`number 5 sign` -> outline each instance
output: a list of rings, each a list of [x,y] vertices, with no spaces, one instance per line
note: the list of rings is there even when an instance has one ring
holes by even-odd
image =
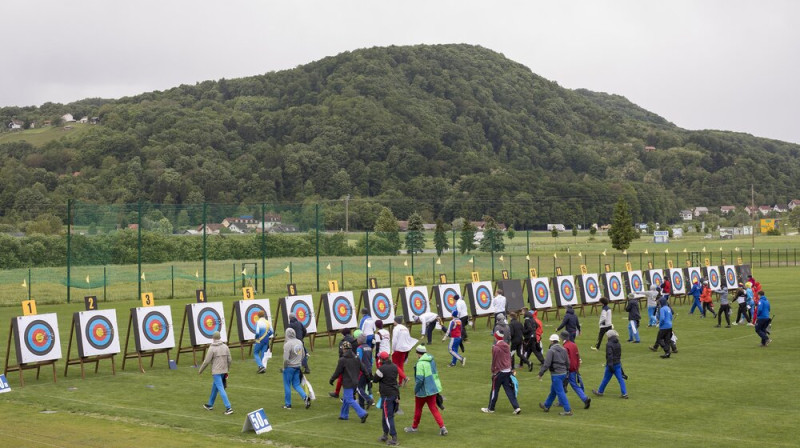
[[[272,427],[266,416],[263,408],[250,412],[247,416],[242,429],[242,432],[253,430],[257,435],[262,433],[271,431]]]

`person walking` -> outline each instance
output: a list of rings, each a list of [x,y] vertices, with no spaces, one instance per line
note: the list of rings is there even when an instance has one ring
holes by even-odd
[[[509,315],[509,322],[508,324],[510,333],[509,338],[511,354],[511,362],[512,368],[516,366],[515,361],[515,355],[520,358],[520,362],[519,367],[528,366],[530,371],[532,369],[532,365],[524,354],[523,341],[523,325],[519,321],[515,312],[511,312]]]
[[[628,313],[628,331],[629,337],[627,341],[628,342],[640,343],[639,324],[641,316],[640,313],[639,300],[634,293],[629,293],[627,297],[628,298],[625,308]]]
[[[437,397],[442,390],[442,388],[434,358],[427,351],[426,346],[420,344],[415,350],[418,357],[418,360],[414,368],[415,378],[415,410],[412,425],[403,429],[405,432],[412,433],[418,432],[418,428],[421,418],[423,406],[427,406],[439,427],[439,434],[443,436],[448,434],[447,428],[445,427],[443,419],[437,407]]]
[[[492,347],[492,359],[491,363],[492,381],[492,387],[488,407],[480,409],[485,413],[494,413],[501,386],[505,391],[513,410],[514,415],[520,414],[521,410],[517,400],[515,388],[512,382],[513,370],[513,358],[511,354],[509,345],[504,340],[504,335],[499,332],[495,333],[496,342]]]
[[[356,350],[356,357],[362,364],[364,371],[371,372],[373,363],[373,348],[367,341],[367,337],[363,332],[356,337],[358,346]],[[367,410],[374,402],[371,391],[371,383],[369,375],[361,375],[358,382],[357,392],[359,405]]]
[[[670,298],[672,291],[671,283],[669,277],[669,275],[665,275],[663,281],[661,285],[660,284],[661,288],[662,297],[665,297],[664,296],[668,299]]]
[[[345,343],[347,342],[350,349],[355,354],[353,347],[357,346],[356,345],[356,340],[351,334],[351,328],[346,328],[341,330],[342,339],[339,344],[338,350],[339,358],[343,357],[344,350],[343,348]],[[339,398],[340,391],[343,383],[343,379],[341,375],[337,379],[334,393],[329,391],[329,396],[333,398]]]
[[[703,310],[702,317],[705,318],[707,311],[710,311],[714,319],[717,317],[716,313],[713,309],[713,301],[711,295],[711,290],[706,279],[705,281],[704,279],[701,293],[700,300],[703,306]]]
[[[738,306],[737,313],[736,317],[732,324],[733,325],[745,324],[747,320],[747,310],[746,295],[743,284],[739,283],[737,290],[735,292],[735,299]]]
[[[657,325],[657,313],[656,315],[658,299],[660,295],[660,291],[659,287],[655,285],[651,285],[649,290],[641,292],[646,297],[646,303],[647,307],[649,320],[648,327],[651,327]]]
[[[579,370],[581,363],[578,347],[574,342],[570,341],[568,332],[562,331],[561,336],[564,348],[567,352],[569,361],[568,378],[569,384],[584,404],[584,409],[589,409],[592,400],[586,396],[583,382]]]
[[[745,297],[747,312],[747,326],[754,326],[757,318],[757,309],[755,299],[755,294],[752,288],[752,282],[745,282]]]
[[[456,295],[456,310],[460,319],[462,324],[461,328],[462,332],[462,343],[461,347],[463,353],[464,350],[463,343],[468,341],[467,328],[469,324],[469,314],[466,302],[460,295]]]
[[[728,292],[727,288],[720,286],[721,287],[713,292],[719,293],[720,307],[717,317],[718,322],[715,328],[721,328],[721,323],[723,314],[727,323],[726,328],[731,328],[730,313],[730,306],[728,296]]]
[[[755,331],[761,337],[761,346],[765,347],[772,342],[768,328],[772,320],[770,316],[771,306],[763,290],[762,289],[759,293],[758,313],[756,319]]]
[[[283,375],[284,395],[285,403],[283,409],[292,409],[291,398],[291,389],[293,388],[301,397],[305,404],[307,410],[311,405],[311,398],[306,394],[301,386],[301,368],[303,359],[305,352],[302,342],[295,337],[295,331],[292,327],[285,329],[285,337],[283,359]]]
[[[206,355],[203,362],[198,369],[198,375],[202,373],[207,366],[211,365],[212,381],[211,391],[208,403],[202,406],[208,411],[212,411],[218,393],[221,397],[225,408],[224,414],[229,415],[234,412],[225,389],[223,382],[229,371],[232,359],[228,346],[222,341],[220,333],[217,331],[212,334],[212,344],[208,347]]]
[[[497,322],[497,317],[502,314],[504,318],[506,314],[507,300],[504,294],[503,288],[498,288],[495,295],[492,300],[492,308],[494,313],[495,319],[495,325]]]
[[[541,340],[541,336],[543,332],[542,324],[538,317],[538,310],[534,310],[525,312],[525,318],[523,324],[523,342],[526,359],[530,360],[531,353],[533,354],[541,364],[545,361],[542,353]],[[532,363],[529,363],[529,371],[532,371]]]
[[[702,287],[697,280],[694,280],[693,284],[690,290],[689,289],[689,294],[693,296],[693,303],[689,313],[689,316],[693,314],[696,307],[704,317],[704,313],[702,304],[700,301],[702,291]]]
[[[266,317],[266,312],[262,310],[257,312],[258,318],[256,324],[256,329],[253,347],[253,355],[258,367],[257,373],[262,374],[266,372],[266,365],[263,360],[264,354],[268,351],[270,339],[273,335],[273,332],[270,324]]]
[[[560,330],[565,328],[570,335],[570,340],[574,342],[581,329],[580,322],[571,305],[567,305],[565,315],[561,323],[557,328],[556,331],[560,331]]]
[[[448,326],[448,328],[442,340],[446,340],[449,336],[450,340],[448,346],[448,350],[452,357],[452,360],[448,367],[455,367],[457,362],[460,362],[463,367],[465,364],[466,358],[458,353],[459,348],[461,345],[462,324],[458,316],[458,311],[452,311],[452,318]]]
[[[343,389],[342,405],[340,411],[339,420],[348,420],[350,407],[356,412],[362,423],[366,422],[368,416],[368,412],[360,406],[354,398],[354,392],[359,382],[361,375],[368,377],[372,374],[365,370],[361,362],[357,359],[349,341],[345,341],[341,344],[342,354],[338,361],[337,366],[329,381],[331,385],[341,376]]]
[[[399,407],[400,397],[398,382],[398,378],[399,370],[395,364],[391,362],[389,353],[385,351],[381,351],[378,356],[380,361],[379,366],[374,375],[372,381],[379,384],[380,404],[382,415],[381,423],[383,431],[383,435],[377,440],[384,442],[388,445],[393,446],[398,444],[394,416]]]
[[[381,362],[379,356],[380,352],[385,352],[390,353],[391,347],[390,334],[388,330],[384,328],[384,324],[382,320],[375,320],[376,329],[374,339],[374,348],[377,367],[379,367]]]
[[[366,307],[362,309],[362,316],[359,322],[359,328],[366,337],[366,342],[373,347],[374,335],[376,327],[375,322],[370,313],[370,309]]]
[[[306,337],[307,333],[305,326],[297,320],[295,313],[290,313],[289,326],[290,328],[294,329],[296,338],[300,343],[303,350],[303,354],[301,364],[306,374],[310,374],[311,372],[308,365],[308,355],[304,343],[304,338]]]
[[[553,334],[549,337],[550,345],[538,375],[540,382],[545,372],[549,370],[551,374],[551,383],[550,392],[544,403],[539,402],[539,406],[544,412],[548,412],[552,404],[557,396],[559,401],[564,407],[564,411],[559,414],[563,416],[573,416],[572,410],[564,389],[564,384],[570,365],[569,357],[567,351],[559,343],[559,335]]]
[[[395,316],[395,324],[392,333],[392,350],[391,357],[393,364],[397,366],[399,373],[399,384],[404,387],[408,380],[405,372],[405,364],[409,353],[413,347],[417,344],[418,340],[411,337],[408,329],[403,324],[403,316]]]
[[[657,351],[660,345],[664,351],[664,354],[660,356],[665,359],[670,357],[670,351],[672,347],[673,319],[672,308],[662,302],[662,305],[659,309],[659,332],[658,332],[655,345],[650,347],[650,351]]]
[[[598,396],[603,396],[605,389],[613,375],[619,382],[621,393],[620,398],[628,399],[628,395],[624,375],[622,370],[621,357],[621,345],[618,339],[618,333],[614,330],[608,331],[608,339],[606,347],[606,363],[604,377],[598,389],[591,391]]]
[[[602,342],[603,337],[607,332],[613,328],[612,317],[612,311],[609,305],[609,300],[605,297],[601,297],[599,302],[603,305],[598,322],[599,326],[598,340],[595,346],[591,346],[592,350],[598,350]]]

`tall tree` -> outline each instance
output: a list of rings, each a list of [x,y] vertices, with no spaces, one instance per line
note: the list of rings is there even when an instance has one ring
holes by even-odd
[[[623,197],[620,197],[615,206],[613,218],[611,227],[608,232],[610,238],[612,243],[612,247],[618,250],[624,250],[628,248],[631,242],[635,237],[635,232],[633,226],[633,220],[628,205]]]
[[[475,241],[474,241],[477,228],[465,219],[460,233],[459,245],[458,249],[462,254],[474,250],[476,247]]]
[[[498,227],[494,218],[490,216],[484,216],[485,227],[484,228],[483,237],[480,243],[480,250],[484,252],[502,252],[505,248],[503,239],[503,232]]]
[[[425,239],[423,221],[421,215],[415,212],[408,217],[408,227],[405,240],[406,247],[409,254],[413,252],[421,253],[423,251],[425,244]]]
[[[381,211],[375,223],[375,231],[378,236],[387,239],[394,254],[399,251],[402,245],[399,235],[399,226],[396,218],[388,207],[384,207]]]
[[[444,224],[441,219],[437,219],[436,224],[434,236],[434,245],[438,256],[441,256],[444,250],[449,249],[449,242]]]

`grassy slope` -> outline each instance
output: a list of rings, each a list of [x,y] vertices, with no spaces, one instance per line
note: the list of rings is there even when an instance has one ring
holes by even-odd
[[[67,130],[63,127],[45,127],[15,132],[0,133],[0,144],[21,141],[26,141],[36,147],[41,147],[50,141],[59,139],[68,136],[74,137],[88,132],[92,125],[77,123],[69,123],[68,126],[72,126],[72,129]]]
[[[617,385],[612,382],[605,397],[595,399],[590,410],[577,409],[574,418],[561,418],[555,413],[543,414],[536,406],[548,393],[549,381],[539,382],[534,374],[520,371],[522,416],[513,416],[505,397],[501,397],[496,415],[483,415],[479,409],[486,405],[489,388],[490,337],[484,320],[479,321],[466,353],[468,360],[466,368],[447,368],[446,345],[437,340],[430,349],[439,362],[448,407],[443,416],[450,432],[446,443],[479,446],[514,443],[531,436],[538,446],[563,446],[566,439],[576,446],[640,446],[646,440],[650,446],[729,446],[733,444],[758,444],[762,446],[795,446],[795,425],[800,413],[794,394],[788,393],[799,373],[796,348],[800,340],[800,304],[792,298],[793,284],[785,279],[798,277],[799,268],[757,269],[777,316],[773,334],[775,341],[768,349],[760,349],[753,327],[713,328],[712,321],[686,316],[688,305],[677,305],[676,331],[680,352],[669,360],[662,360],[643,345],[623,344],[623,364],[629,379],[630,401],[616,399]],[[63,360],[58,363],[58,383],[50,382],[46,371],[38,382],[28,371],[25,388],[20,388],[16,372],[9,377],[13,392],[0,395],[0,413],[7,423],[0,435],[14,438],[19,446],[207,446],[223,444],[234,446],[270,441],[293,446],[349,447],[355,444],[373,445],[381,430],[374,410],[367,424],[337,421],[339,401],[327,397],[327,380],[335,364],[335,351],[319,339],[310,361],[313,372],[310,377],[320,396],[311,409],[282,410],[283,390],[277,362],[270,363],[267,375],[256,375],[252,360],[241,360],[237,349],[228,391],[237,413],[226,418],[219,407],[212,414],[200,408],[209,391],[209,375],[198,377],[188,354],[183,354],[177,371],[168,371],[164,354],[142,375],[129,365],[111,377],[109,361],[102,361],[98,375],[90,371],[81,381],[78,366],[71,366],[69,377],[63,378]],[[596,315],[581,318],[587,330],[578,340],[584,364],[581,370],[588,388],[596,388],[602,375],[603,353],[587,349],[596,335]],[[275,429],[264,437],[239,433],[246,412],[263,406]],[[442,441],[429,414],[424,414],[418,435],[399,434],[403,446],[427,446]],[[71,313],[81,307],[74,305],[41,305],[40,313],[58,312],[63,349],[65,354]],[[399,428],[410,424],[410,389],[401,391],[406,414],[397,418]],[[120,332],[124,334],[130,302],[116,303]],[[183,301],[161,301],[172,306],[174,323],[180,323]],[[0,322],[7,321],[19,311],[15,308],[0,308]],[[656,335],[654,329],[643,328],[643,340],[650,343]],[[613,317],[619,329],[626,323],[619,311]],[[556,322],[546,322],[545,337],[553,331]],[[42,409],[58,410],[57,414],[37,414]],[[26,431],[9,430],[16,424]]]

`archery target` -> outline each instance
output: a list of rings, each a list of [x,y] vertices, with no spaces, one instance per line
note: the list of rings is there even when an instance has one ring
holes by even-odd
[[[242,342],[255,339],[257,320],[258,322],[258,311],[265,311],[265,318],[271,323],[272,319],[269,299],[253,299],[251,300],[242,300],[234,302],[234,314],[237,318],[239,341]]]
[[[527,280],[528,294],[528,301],[532,308],[537,309],[544,309],[553,307],[551,290],[550,289],[550,280],[546,277],[538,277],[536,278],[531,278]]]
[[[16,345],[17,359],[19,364],[61,359],[61,351],[57,318],[55,313],[37,315],[19,316],[12,321]]]
[[[725,285],[727,289],[736,289],[738,286],[738,281],[735,266],[731,265],[726,265],[723,267],[724,273]]]
[[[288,296],[284,299],[285,303],[283,310],[284,328],[288,328],[290,313],[294,313],[296,318],[305,328],[307,333],[317,333],[316,322],[316,318],[313,306],[313,299],[311,295],[301,295],[299,296]]]
[[[641,271],[630,271],[625,273],[624,273],[626,280],[629,292],[637,293],[641,293],[645,290],[644,283]]]
[[[191,344],[194,346],[213,343],[213,333],[219,331],[223,341],[227,342],[227,337],[222,302],[202,302],[186,305],[189,307],[190,333]]]
[[[468,290],[470,302],[472,309],[472,314],[475,316],[494,314],[492,303],[493,297],[491,282],[487,281],[481,282],[473,282],[468,285]]]
[[[453,311],[456,311],[456,296],[460,294],[460,286],[457,284],[440,284],[435,286],[435,295],[437,303],[438,313],[441,317],[450,318]]]
[[[707,270],[707,276],[709,284],[712,290],[719,289],[722,281],[719,268],[718,266],[710,266],[706,268]]]
[[[78,336],[77,341],[79,356],[82,357],[115,354],[120,352],[116,310],[104,310],[84,311],[75,313],[74,319],[75,325],[75,331]]]
[[[604,281],[606,296],[612,301],[621,301],[625,299],[625,293],[623,285],[621,273],[617,272],[612,272],[610,273],[605,273],[604,277],[605,283]]]
[[[653,269],[646,272],[649,279],[649,284],[652,285],[660,286],[664,283],[663,272],[661,269]]]
[[[556,296],[559,306],[564,307],[568,305],[578,305],[578,297],[577,295],[573,276],[569,275],[564,276],[556,276]]]
[[[171,307],[167,305],[162,306],[144,307],[134,308],[132,311],[135,328],[136,344],[137,351],[141,351],[172,348],[175,346],[172,319]]]
[[[380,288],[378,289],[371,289],[367,290],[367,305],[370,310],[372,318],[375,320],[380,320],[386,323],[392,323],[394,318],[394,309],[392,296],[392,292],[390,288]]]
[[[678,268],[672,268],[668,270],[671,281],[672,289],[672,294],[678,295],[682,295],[686,293],[686,282],[685,282],[682,269]]]
[[[411,320],[412,316],[420,316],[429,310],[429,300],[427,287],[423,286],[414,286],[412,287],[405,287],[400,290],[400,297],[405,321],[407,322]]]
[[[687,267],[686,270],[686,277],[689,284],[693,284],[696,282],[701,285],[702,281],[702,275],[700,267]],[[689,289],[687,286],[687,290]]]
[[[328,331],[335,331],[347,328],[357,328],[358,322],[353,293],[352,291],[342,291],[338,292],[331,292],[324,295],[325,306],[328,324]]]
[[[591,304],[599,302],[601,295],[598,279],[598,275],[594,272],[589,274],[584,274],[580,276],[581,284],[581,298],[583,302]]]

